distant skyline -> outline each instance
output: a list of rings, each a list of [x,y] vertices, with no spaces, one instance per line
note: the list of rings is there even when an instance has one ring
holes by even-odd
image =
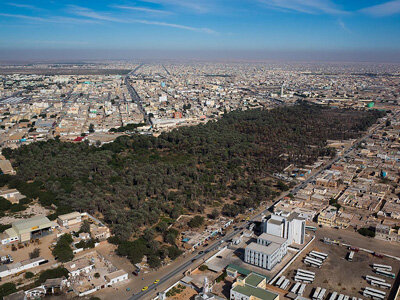
[[[93,1],[44,1],[2,0],[0,11],[0,60],[13,60],[18,61],[33,60],[116,59],[161,59],[170,58],[199,59],[288,60],[400,62],[400,0],[385,1],[341,0],[158,0],[132,1],[125,0]]]

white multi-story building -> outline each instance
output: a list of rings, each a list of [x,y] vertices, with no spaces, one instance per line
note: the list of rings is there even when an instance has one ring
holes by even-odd
[[[277,264],[282,261],[282,259],[287,253],[288,240],[280,237],[269,234],[263,233],[257,239],[257,243],[250,243],[245,249],[245,262],[251,264],[270,270]]]
[[[305,238],[305,219],[300,217],[298,213],[294,212],[278,211],[267,219],[263,221],[263,232],[276,236],[287,239],[290,244],[296,243],[297,244],[304,244]]]

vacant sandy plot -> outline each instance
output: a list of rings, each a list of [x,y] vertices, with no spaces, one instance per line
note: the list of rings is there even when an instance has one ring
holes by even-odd
[[[186,287],[178,294],[174,294],[176,295],[168,297],[165,299],[172,300],[185,300],[194,299],[195,295],[199,294],[193,289],[188,287]]]
[[[17,250],[12,252],[12,244],[0,246],[0,255],[3,256],[9,254],[13,257],[14,261],[17,262],[24,260],[29,259],[29,253],[33,251],[36,247],[40,249],[40,256],[48,260],[53,260],[53,257],[49,248],[52,243],[55,242],[56,234],[50,234],[32,243],[28,242],[20,244],[20,249],[16,243],[15,245]]]
[[[38,203],[34,203],[30,205],[29,205],[27,209],[23,211],[15,213],[11,213],[7,216],[0,218],[0,224],[4,224],[5,225],[10,224],[15,221],[32,217],[40,215],[45,216],[47,216],[51,211],[43,207],[39,204]]]

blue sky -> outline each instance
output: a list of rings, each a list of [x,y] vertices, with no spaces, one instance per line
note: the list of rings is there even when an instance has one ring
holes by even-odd
[[[73,49],[77,50],[94,49],[124,50],[129,49],[168,51],[179,50],[195,51],[204,50],[208,51],[229,49],[233,51],[352,51],[393,52],[400,51],[400,0],[242,0],[156,0],[136,1],[126,0],[90,1],[0,0],[0,50],[9,49]]]

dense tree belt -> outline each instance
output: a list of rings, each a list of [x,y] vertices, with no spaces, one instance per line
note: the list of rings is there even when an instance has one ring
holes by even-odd
[[[326,147],[326,139],[348,139],[357,137],[384,114],[378,111],[346,110],[303,104],[293,106],[276,108],[272,110],[252,110],[227,113],[219,120],[196,126],[180,128],[156,137],[137,135],[120,137],[113,142],[98,148],[84,143],[73,143],[61,142],[57,139],[29,144],[13,151],[7,150],[3,151],[11,160],[17,172],[10,185],[19,185],[26,190],[31,188],[25,183],[33,181],[32,188],[39,187],[40,200],[45,205],[56,204],[60,211],[75,210],[101,213],[105,221],[110,225],[120,241],[141,235],[143,226],[157,225],[161,217],[176,219],[182,212],[201,214],[207,206],[212,206],[231,217],[250,207],[255,207],[262,201],[269,200],[277,194],[271,189],[274,184],[268,176],[273,172],[279,171],[292,163],[298,166],[311,163],[321,156],[334,156],[335,150]]]

